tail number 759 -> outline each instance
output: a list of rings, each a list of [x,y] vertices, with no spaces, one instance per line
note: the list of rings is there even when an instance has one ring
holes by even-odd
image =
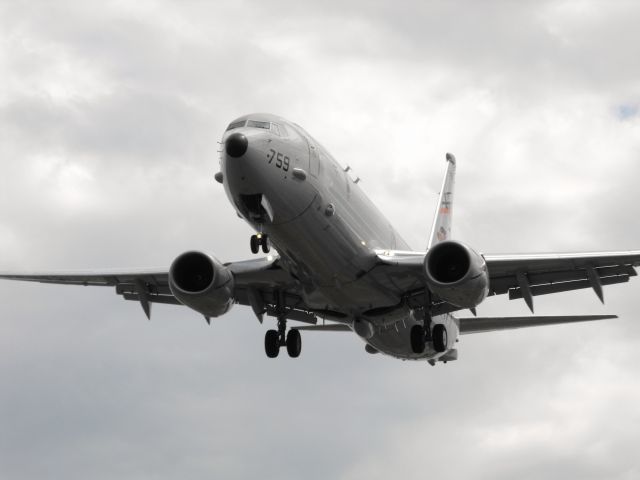
[[[289,170],[290,162],[290,158],[280,152],[270,149],[267,155],[268,163],[271,164],[275,161],[274,165],[278,168],[282,168],[285,172]]]

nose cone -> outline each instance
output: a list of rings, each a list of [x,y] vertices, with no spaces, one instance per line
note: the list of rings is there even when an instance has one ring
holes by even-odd
[[[226,139],[225,143],[225,147],[226,153],[230,156],[234,158],[238,158],[242,156],[246,153],[248,146],[248,141],[244,134],[238,133],[233,133]]]

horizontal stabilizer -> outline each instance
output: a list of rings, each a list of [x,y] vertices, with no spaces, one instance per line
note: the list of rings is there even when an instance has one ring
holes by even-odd
[[[540,326],[579,322],[601,320],[619,318],[615,315],[577,315],[575,316],[538,316],[516,317],[480,317],[462,318],[458,319],[460,327],[460,333],[463,334],[477,333]]]
[[[301,330],[324,331],[328,331],[339,332],[346,331],[351,332],[352,330],[348,325],[342,324],[326,324],[322,325],[314,325],[306,326],[292,327],[292,329]]]

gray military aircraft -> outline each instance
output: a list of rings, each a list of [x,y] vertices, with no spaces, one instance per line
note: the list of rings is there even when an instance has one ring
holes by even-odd
[[[265,314],[277,318],[277,329],[267,330],[264,343],[267,356],[274,358],[284,346],[291,358],[301,355],[301,331],[354,331],[365,343],[365,350],[373,355],[378,352],[406,360],[449,361],[457,359],[456,343],[459,335],[525,327],[617,318],[611,315],[497,317],[475,317],[475,309],[487,296],[508,294],[510,299],[523,299],[533,314],[535,296],[591,287],[603,302],[603,286],[628,281],[640,264],[640,251],[518,255],[481,255],[467,245],[451,239],[452,203],[456,161],[453,155],[446,154],[447,167],[426,253],[412,251],[352,178],[320,144],[298,125],[271,114],[252,114],[235,119],[223,134],[220,170],[214,178],[222,184],[234,209],[257,233],[250,238],[250,248],[255,255],[262,249],[264,257],[226,264],[205,253],[191,250],[177,257],[168,269],[89,272],[69,274],[0,274],[0,278],[56,284],[111,286],[125,299],[139,302],[149,319],[152,303],[184,305],[202,314],[207,322],[228,312],[234,303],[250,306],[261,323]],[[459,318],[452,313],[469,308],[474,316]],[[287,320],[303,324],[287,330]],[[278,253],[269,253],[272,245]]]

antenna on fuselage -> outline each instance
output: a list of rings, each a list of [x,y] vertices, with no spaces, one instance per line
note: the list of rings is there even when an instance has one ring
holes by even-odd
[[[346,166],[343,170],[344,172],[348,174],[349,177],[355,185],[361,181],[361,179],[359,176],[354,178],[350,173],[350,172],[353,173],[353,168],[352,170],[351,166]]]

